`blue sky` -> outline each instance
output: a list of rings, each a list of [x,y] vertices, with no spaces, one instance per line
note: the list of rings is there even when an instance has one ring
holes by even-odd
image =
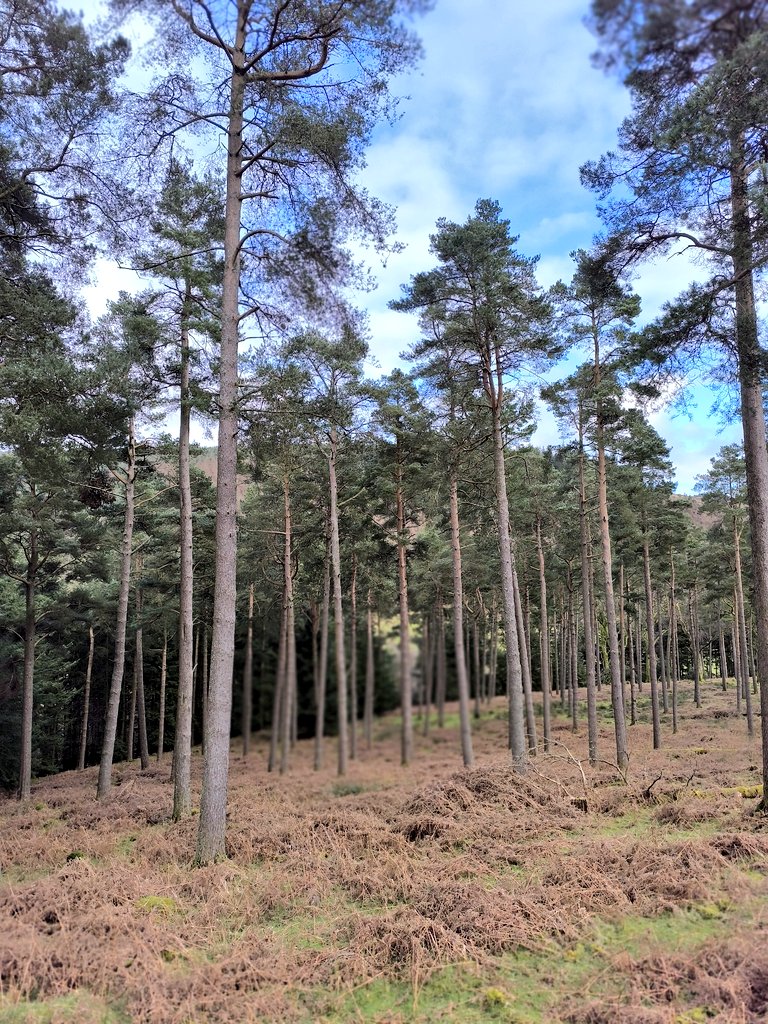
[[[572,276],[571,250],[588,246],[600,226],[593,196],[580,186],[579,165],[615,146],[617,126],[629,111],[629,97],[619,81],[592,67],[590,57],[596,42],[583,23],[589,6],[582,0],[542,0],[537,4],[501,3],[496,0],[438,0],[433,11],[418,23],[426,55],[418,69],[395,85],[410,98],[395,129],[380,130],[370,151],[364,180],[374,193],[398,207],[399,236],[407,248],[377,271],[379,290],[368,298],[373,351],[383,370],[388,370],[418,331],[412,320],[386,308],[412,274],[435,264],[428,251],[430,233],[440,215],[460,222],[470,215],[477,197],[497,198],[525,256],[540,255],[539,280],[545,286]],[[738,424],[724,426],[710,413],[713,397],[704,386],[690,382],[687,414],[663,407],[651,413],[653,423],[671,447],[680,491],[691,494],[696,476],[707,470],[711,456],[724,444],[742,438]],[[675,256],[643,269],[634,286],[643,300],[643,317],[651,318],[665,300],[674,298],[698,271],[685,256]],[[541,444],[558,442],[557,428],[549,417],[543,417],[536,439]]]
[[[621,84],[590,65],[595,41],[583,24],[589,0],[539,0],[538,4],[489,0],[437,0],[434,9],[417,23],[426,55],[417,69],[393,83],[393,93],[409,97],[402,105],[402,117],[394,127],[381,127],[373,141],[362,181],[371,192],[397,208],[398,238],[406,247],[381,266],[371,254],[367,254],[380,287],[359,300],[369,310],[372,353],[376,362],[371,373],[388,372],[418,332],[414,319],[386,308],[414,272],[433,266],[428,240],[438,216],[461,221],[471,214],[477,198],[497,198],[518,239],[518,249],[527,256],[540,255],[539,280],[545,286],[572,275],[569,251],[588,246],[599,227],[593,196],[579,185],[579,165],[615,146],[616,130],[630,104]],[[736,424],[724,428],[710,415],[711,397],[700,385],[691,391],[695,406],[684,416],[663,408],[651,414],[653,423],[671,446],[680,490],[690,494],[696,474],[706,471],[711,456],[724,444],[741,438]],[[647,318],[684,288],[696,271],[682,255],[644,269],[636,284]],[[553,421],[544,419],[536,437],[542,445],[558,441]],[[100,289],[111,279],[117,288],[120,277],[101,274]],[[97,7],[95,0],[83,4],[87,14]]]

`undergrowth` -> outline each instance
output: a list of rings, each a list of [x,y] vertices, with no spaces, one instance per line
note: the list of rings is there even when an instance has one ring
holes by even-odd
[[[653,751],[647,726],[631,730],[632,762],[626,781],[611,763],[611,728],[603,728],[599,766],[588,767],[583,730],[573,735],[568,718],[554,716],[552,753],[540,752],[527,776],[514,775],[504,752],[506,710],[498,703],[474,721],[477,767],[459,768],[455,708],[449,710],[446,729],[419,738],[413,766],[399,768],[396,731],[352,765],[347,779],[312,770],[312,744],[299,744],[291,773],[278,777],[264,773],[265,740],[257,737],[251,759],[232,758],[227,861],[205,869],[191,869],[197,821],[170,822],[171,788],[165,771],[121,767],[122,782],[108,802],[94,801],[95,769],[53,777],[35,786],[34,803],[0,803],[0,1024],[146,1024],[240,1024],[244,1022],[424,1024],[431,1021],[590,1024],[643,1021],[676,1024],[715,1018],[749,1024],[768,1015],[768,958],[765,949],[768,821],[752,811],[755,753],[738,718],[724,714],[731,696],[712,686],[704,696],[714,710],[723,709],[716,731],[687,700],[677,737],[664,732],[665,749]],[[747,947],[739,935],[759,937]]]

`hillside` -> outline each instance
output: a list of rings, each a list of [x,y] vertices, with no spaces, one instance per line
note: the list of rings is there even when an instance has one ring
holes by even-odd
[[[172,824],[168,764],[140,773],[135,765],[118,765],[115,797],[103,806],[94,802],[95,769],[56,776],[35,784],[32,804],[0,803],[0,977],[0,1021],[160,1024],[263,1021],[394,1022],[604,1022],[763,1021],[768,1010],[768,952],[759,937],[768,930],[768,821],[754,814],[758,750],[731,709],[733,698],[710,682],[702,711],[683,693],[680,733],[665,732],[665,750],[653,752],[647,723],[631,729],[632,770],[626,786],[612,765],[609,708],[601,704],[603,762],[593,771],[585,763],[585,730],[573,735],[565,715],[556,716],[554,752],[539,756],[527,778],[512,775],[504,749],[506,709],[499,702],[477,722],[478,765],[460,769],[456,715],[420,742],[413,766],[398,767],[398,719],[379,721],[374,749],[352,765],[348,778],[311,770],[311,743],[299,743],[294,772],[284,777],[265,774],[265,740],[259,739],[250,761],[233,756],[227,863],[191,870],[196,820]]]

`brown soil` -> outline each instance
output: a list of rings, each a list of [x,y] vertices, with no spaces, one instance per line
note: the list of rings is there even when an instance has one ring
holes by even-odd
[[[420,737],[412,767],[400,769],[396,724],[384,721],[372,752],[364,751],[344,780],[311,769],[311,743],[299,744],[288,776],[267,775],[264,742],[258,740],[248,761],[232,754],[227,862],[203,869],[191,869],[197,820],[171,823],[169,767],[116,766],[114,796],[104,804],[95,802],[96,769],[62,775],[36,783],[31,803],[0,802],[0,1021],[5,1006],[85,991],[120,1005],[134,1024],[362,1019],[419,1021],[428,1017],[333,1017],[347,993],[383,977],[418,987],[448,964],[469,964],[486,979],[513,970],[508,956],[518,950],[559,959],[600,921],[653,918],[720,900],[733,914],[733,935],[715,945],[613,958],[610,969],[627,983],[598,999],[579,991],[561,992],[557,1020],[574,1022],[687,1021],[685,1009],[706,1007],[707,1020],[748,1022],[768,1020],[768,955],[764,935],[739,935],[739,908],[759,905],[768,871],[768,825],[738,789],[758,783],[759,748],[714,683],[707,687],[704,719],[689,701],[682,706],[679,735],[664,734],[664,750],[652,752],[648,725],[631,729],[632,764],[627,785],[611,763],[611,728],[603,728],[600,767],[588,768],[583,727],[575,736],[564,718],[556,718],[555,745],[524,778],[512,774],[504,748],[505,724],[502,706],[482,720],[476,736],[477,767],[461,770],[455,730]],[[748,918],[753,932],[767,927],[760,909]]]

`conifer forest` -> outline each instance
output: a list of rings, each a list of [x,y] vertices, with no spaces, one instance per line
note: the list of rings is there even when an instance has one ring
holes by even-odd
[[[372,145],[420,112],[402,84],[423,65],[422,25],[440,23],[442,0],[104,0],[95,18],[50,0],[0,0],[0,1024],[311,1024],[480,1024],[754,1024],[768,1019],[768,500],[766,293],[768,262],[768,0],[585,0],[579,17],[591,34],[592,72],[626,99],[609,148],[572,168],[599,226],[562,252],[553,284],[536,251],[526,252],[511,203],[489,196],[441,213],[419,240],[399,237],[397,206],[375,194],[364,175]],[[704,379],[718,392],[718,411],[695,421],[712,454],[686,495],[657,411]],[[409,246],[422,254],[384,300],[400,346],[382,371],[371,304],[377,269]],[[651,267],[670,284],[655,307],[643,292]]]

